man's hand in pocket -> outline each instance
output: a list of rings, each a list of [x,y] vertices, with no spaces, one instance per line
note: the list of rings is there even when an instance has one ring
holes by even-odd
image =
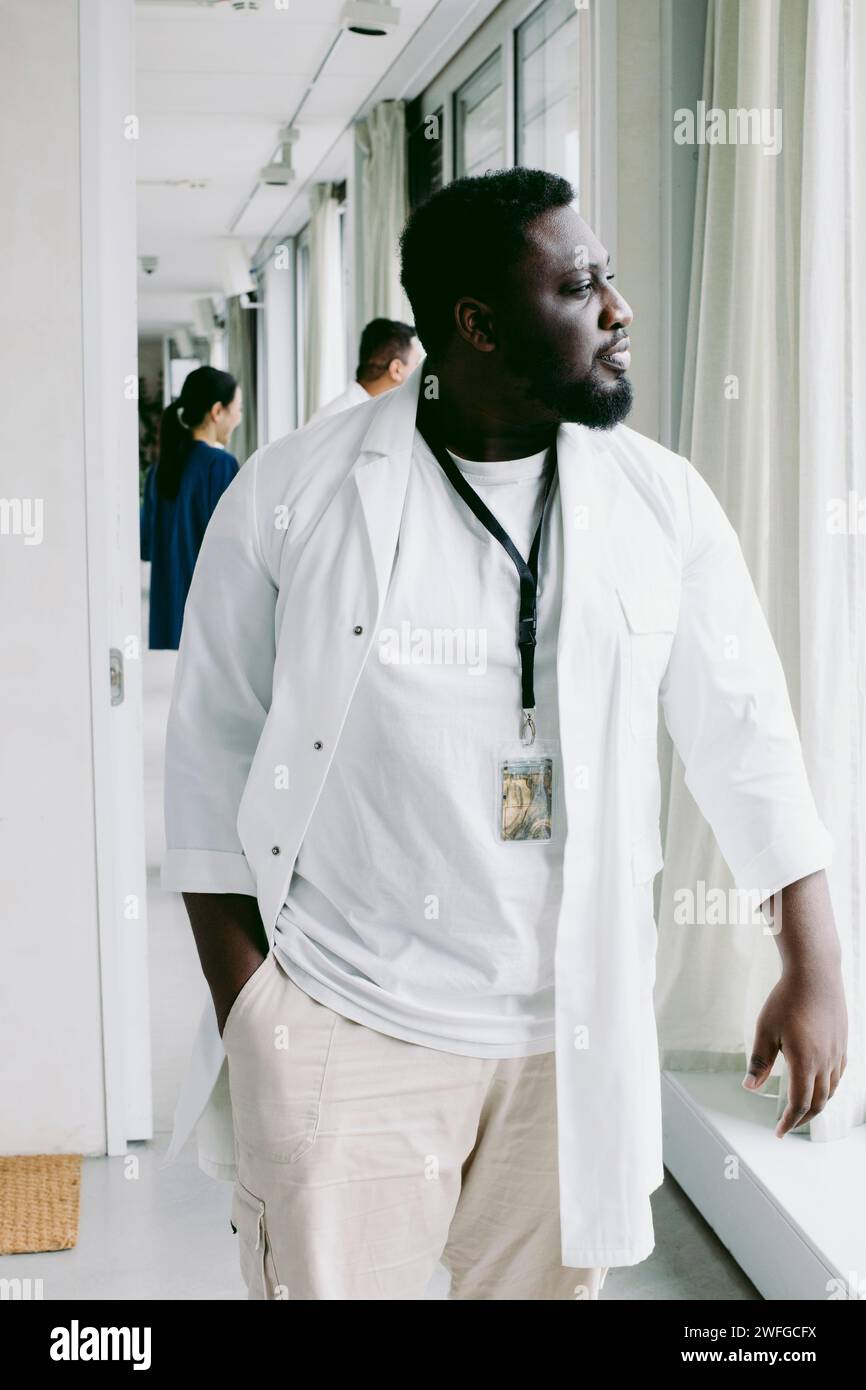
[[[232,984],[225,996],[212,992],[219,1034],[222,1037],[227,1019],[241,991],[246,983],[259,968],[267,957],[263,954],[253,965],[252,969],[247,972],[237,985]]]
[[[256,898],[245,894],[184,893],[183,897],[191,923],[203,971],[212,995],[219,1033],[221,1037],[230,1011],[244,985],[269,955],[269,945],[259,912]]]

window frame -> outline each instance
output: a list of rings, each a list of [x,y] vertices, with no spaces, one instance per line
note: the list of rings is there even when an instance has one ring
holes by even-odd
[[[406,105],[408,180],[409,207],[411,211],[441,187],[443,182],[443,160],[441,144],[445,127],[444,112],[440,107],[425,113],[422,109],[422,97],[418,96]],[[436,141],[419,138],[429,118],[435,118],[439,125],[439,137]],[[438,182],[434,166],[436,161],[430,158],[431,151],[423,147],[435,145],[438,162]]]
[[[499,85],[503,96],[506,84],[505,70],[508,63],[508,55],[501,45],[496,45],[477,67],[452,90],[451,97],[452,163],[455,177],[460,177],[463,173],[460,145],[461,141],[461,131],[458,115],[458,105],[461,93],[489,67],[498,59],[500,80]],[[508,167],[508,143],[503,129],[502,149],[506,163],[504,167]]]
[[[525,27],[543,10],[548,3],[556,3],[556,0],[537,0],[526,16],[514,25],[512,59],[514,67],[514,99],[513,110],[515,163],[519,162],[522,131],[522,118],[526,109],[525,95],[522,91],[520,79],[521,71],[520,36]],[[572,6],[572,14],[559,26],[561,30],[572,17],[578,17],[579,70],[578,74],[579,92],[583,92],[583,86],[586,79],[583,49],[587,36],[579,27],[579,12]],[[579,134],[583,129],[585,114],[582,102],[579,117]],[[545,106],[545,114],[551,108]],[[580,161],[582,171],[583,157]]]
[[[606,0],[605,5],[591,4],[576,11],[580,27],[578,84],[581,140],[578,203],[581,213],[601,238],[616,261],[616,84],[609,75],[616,72],[616,0]],[[502,55],[502,117],[504,168],[516,165],[518,140],[517,124],[518,28],[542,7],[546,0],[503,0],[429,84],[419,94],[423,112],[442,111],[442,172],[443,186],[457,177],[456,94],[500,48]],[[602,119],[602,95],[607,105]]]
[[[310,225],[309,220],[293,237],[294,247],[293,283],[294,299],[293,313],[294,335],[295,419],[299,428],[304,422],[305,380],[305,349],[307,329],[306,318],[308,303],[309,273]]]

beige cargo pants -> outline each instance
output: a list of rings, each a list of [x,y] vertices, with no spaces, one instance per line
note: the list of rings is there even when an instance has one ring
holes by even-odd
[[[452,1274],[449,1298],[465,1300],[597,1299],[608,1268],[577,1269],[561,1265],[553,1054],[501,1060],[460,1056],[396,1039],[352,1021],[311,998],[289,979],[273,950],[240,990],[223,1029],[238,1155],[231,1219],[239,1240],[241,1269],[250,1299],[339,1300],[421,1300],[440,1259]]]

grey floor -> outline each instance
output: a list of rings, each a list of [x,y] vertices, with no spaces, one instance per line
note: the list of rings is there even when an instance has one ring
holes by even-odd
[[[41,1297],[47,1300],[243,1300],[247,1295],[238,1271],[237,1245],[228,1222],[231,1185],[206,1178],[197,1168],[191,1148],[163,1172],[156,1171],[169,1137],[163,1132],[154,1142],[130,1146],[137,1161],[137,1176],[127,1176],[129,1158],[89,1159],[84,1162],[79,1243],[70,1251],[0,1258],[0,1278],[41,1279]],[[657,1247],[646,1261],[634,1267],[611,1269],[601,1293],[602,1300],[672,1301],[690,1299],[717,1301],[760,1299],[759,1295],[673,1180],[669,1177],[652,1198]],[[447,1293],[448,1273],[440,1267],[429,1288],[428,1299],[443,1299]]]
[[[239,1272],[236,1240],[228,1224],[232,1185],[209,1179],[198,1170],[192,1141],[175,1164],[159,1172],[159,1161],[168,1144],[178,1088],[206,993],[181,897],[161,891],[158,879],[164,844],[162,820],[162,765],[164,733],[176,654],[148,651],[145,656],[145,789],[147,824],[149,946],[154,1102],[154,1139],[131,1145],[127,1157],[86,1159],[83,1168],[79,1241],[72,1251],[0,1257],[0,1279],[42,1280],[38,1295],[46,1299],[243,1300],[247,1296]],[[602,1300],[749,1300],[761,1297],[671,1177],[652,1196],[656,1244],[652,1255],[638,1266],[610,1270],[601,1294]],[[427,1297],[440,1300],[447,1294],[448,1272],[439,1267]]]

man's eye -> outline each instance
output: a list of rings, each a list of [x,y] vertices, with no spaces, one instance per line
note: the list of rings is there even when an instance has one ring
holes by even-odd
[[[571,293],[584,293],[592,289],[592,282],[586,282],[580,285],[571,287]]]

